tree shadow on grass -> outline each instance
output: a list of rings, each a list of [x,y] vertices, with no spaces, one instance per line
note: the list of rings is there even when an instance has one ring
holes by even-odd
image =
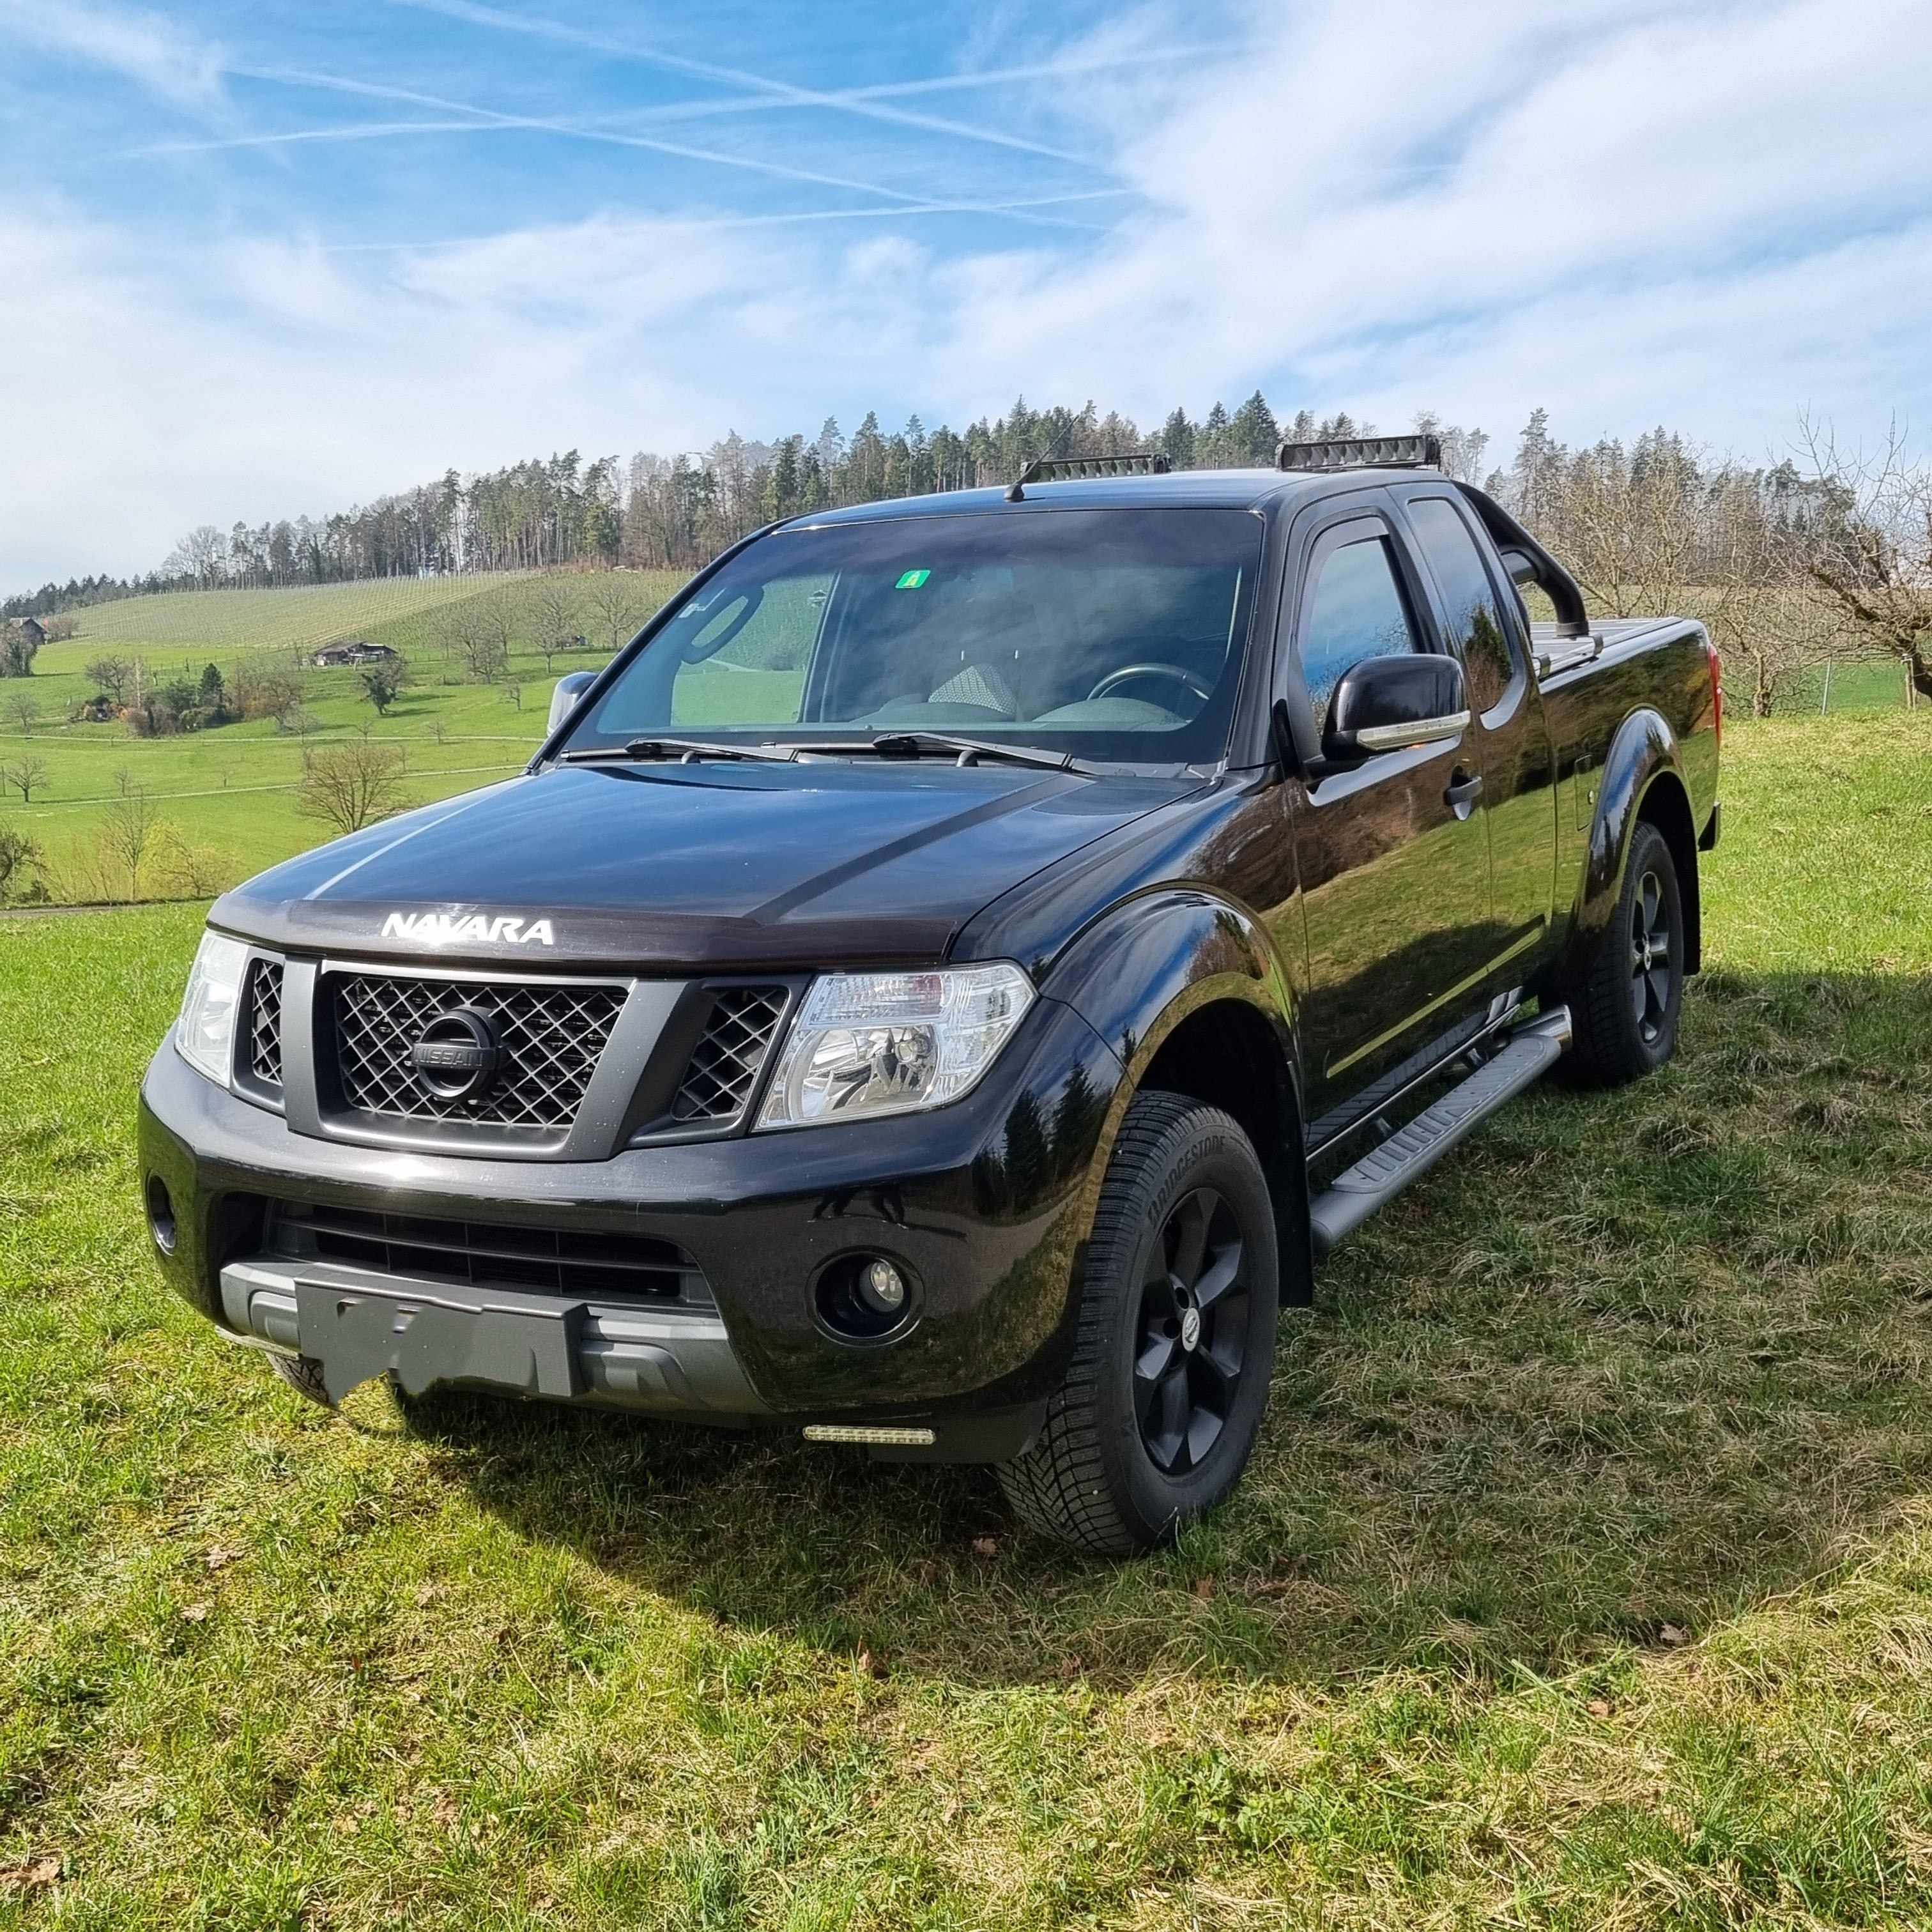
[[[766,1433],[741,1435],[443,1394],[412,1406],[412,1425],[484,1507],[534,1540],[569,1547],[609,1575],[707,1611],[722,1622],[967,1683],[1126,1678],[1162,1669],[1299,1682],[1404,1661],[1554,1669],[1720,1617],[1811,1574],[1845,1528],[1931,1485],[1932,988],[1908,978],[1710,975],[1693,988],[1680,1060],[1641,1086],[1613,1094],[1538,1094],[1510,1109],[1328,1264],[1314,1310],[1286,1314],[1264,1438],[1235,1497],[1172,1550],[1122,1564],[1062,1553],[1018,1533],[989,1470],[891,1466]]]

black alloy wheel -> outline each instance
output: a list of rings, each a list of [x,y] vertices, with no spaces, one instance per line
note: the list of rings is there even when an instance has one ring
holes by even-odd
[[[1232,1490],[1252,1453],[1268,1395],[1280,1294],[1274,1204],[1261,1163],[1241,1126],[1222,1111],[1180,1094],[1148,1090],[1129,1106],[1111,1154],[1080,1274],[1078,1320],[1071,1360],[1034,1444],[998,1471],[1002,1488],[1019,1520],[1037,1534],[1076,1548],[1124,1556],[1166,1541]]]
[[[1614,1086],[1642,1077],[1664,1064],[1675,1050],[1681,1014],[1688,940],[1682,890],[1670,844],[1655,825],[1640,821],[1633,830],[1618,897],[1608,922],[1581,940],[1564,994],[1572,1009],[1573,1048],[1560,1064],[1564,1078],[1579,1085]]]
[[[1671,925],[1663,885],[1654,868],[1642,873],[1633,898],[1630,926],[1633,1012],[1640,1037],[1647,1045],[1654,1045],[1672,1017],[1672,980]]]
[[[1148,1250],[1136,1323],[1134,1376],[1135,1410],[1142,1442],[1156,1466],[1170,1476],[1179,1475],[1207,1460],[1236,1405],[1245,1358],[1249,1315],[1245,1246],[1234,1210],[1214,1189],[1203,1186],[1186,1195],[1173,1208]]]

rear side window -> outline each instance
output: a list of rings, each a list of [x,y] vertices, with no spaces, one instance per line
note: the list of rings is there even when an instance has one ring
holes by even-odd
[[[1419,645],[1397,578],[1390,542],[1384,536],[1366,536],[1318,555],[1314,583],[1308,597],[1300,641],[1300,660],[1304,678],[1318,724],[1325,718],[1332,693],[1342,676],[1354,664],[1372,656],[1414,652]]]
[[[1442,498],[1411,500],[1406,507],[1442,596],[1453,642],[1464,658],[1473,709],[1486,714],[1496,710],[1508,695],[1519,670],[1490,578],[1474,540],[1454,506]]]

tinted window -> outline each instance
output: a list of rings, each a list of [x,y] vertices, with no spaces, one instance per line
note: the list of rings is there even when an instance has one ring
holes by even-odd
[[[671,615],[571,739],[580,748],[680,729],[714,734],[741,730],[778,742],[920,729],[1010,739],[1105,760],[1190,762],[1222,755],[1242,659],[1264,525],[1245,510],[1172,508],[928,515],[784,529],[752,545]]]
[[[1442,597],[1452,638],[1464,657],[1472,707],[1483,713],[1493,710],[1505,696],[1516,672],[1510,644],[1487,572],[1472,536],[1454,507],[1442,499],[1424,499],[1408,502],[1408,513]]]
[[[1300,646],[1303,674],[1318,722],[1324,719],[1335,685],[1348,668],[1369,657],[1414,651],[1418,646],[1398,581],[1388,539],[1370,537],[1342,544],[1322,560],[1309,603]]]

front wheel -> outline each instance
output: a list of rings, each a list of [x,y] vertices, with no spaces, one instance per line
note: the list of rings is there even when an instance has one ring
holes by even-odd
[[[1279,1301],[1275,1225],[1267,1182],[1250,1142],[1231,1116],[1181,1095],[1147,1091],[1131,1102],[1106,1176],[1084,1272],[1079,1323],[1071,1363],[1034,1445],[999,1472],[1008,1501],[1025,1526],[1054,1541],[1106,1553],[1126,1554],[1155,1546],[1222,1498],[1237,1482],[1251,1454],[1268,1393]]]
[[[1669,843],[1654,826],[1640,822],[1632,837],[1622,891],[1608,926],[1594,937],[1580,963],[1572,1000],[1574,1040],[1568,1064],[1574,1079],[1602,1087],[1625,1084],[1660,1067],[1674,1052],[1680,1018],[1686,955],[1686,937],[1680,885]]]
[[[319,1359],[304,1356],[289,1356],[277,1352],[264,1352],[275,1373],[291,1388],[308,1400],[332,1410],[336,1406],[326,1390],[324,1365]]]

